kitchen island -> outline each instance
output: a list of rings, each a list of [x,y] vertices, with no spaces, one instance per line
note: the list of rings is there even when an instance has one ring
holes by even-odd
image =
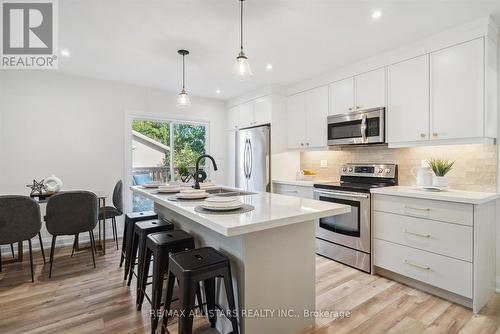
[[[182,229],[193,235],[197,247],[208,246],[214,247],[230,258],[233,277],[233,283],[237,298],[236,304],[240,314],[239,321],[241,333],[251,334],[280,333],[295,333],[315,322],[314,317],[304,316],[305,312],[315,310],[315,219],[350,212],[349,206],[269,193],[261,193],[239,196],[241,201],[254,207],[253,211],[240,214],[203,214],[194,210],[202,201],[173,201],[169,199],[172,195],[158,193],[154,190],[132,187],[133,192],[144,196],[154,201],[155,210],[160,216],[173,222],[177,228]],[[230,322],[220,317],[217,326],[220,333],[228,333],[231,329]],[[225,295],[221,292],[221,304],[225,305]]]

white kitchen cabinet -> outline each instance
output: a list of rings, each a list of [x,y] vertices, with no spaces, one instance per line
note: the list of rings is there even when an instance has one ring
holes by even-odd
[[[327,144],[327,127],[328,105],[328,86],[323,86],[287,97],[287,126],[288,130],[287,137],[288,148],[292,149],[303,148],[310,148],[325,147]]]
[[[253,114],[253,125],[270,124],[272,120],[272,100],[271,96],[266,96],[257,99],[253,101],[254,105]]]
[[[300,93],[287,97],[287,145],[289,149],[303,148],[305,144],[306,140],[306,129],[305,124],[306,120],[305,97],[305,93]]]
[[[307,91],[305,97],[306,127],[306,139],[305,144],[306,148],[315,147],[325,147],[327,144],[327,127],[328,105],[328,86],[323,86]]]
[[[237,106],[238,110],[238,115],[239,120],[238,125],[239,128],[243,128],[248,127],[253,125],[254,119],[254,108],[253,101],[249,101],[251,102],[244,103]]]
[[[430,54],[430,74],[431,92],[430,97],[431,119],[430,125],[432,139],[446,139],[482,137],[484,124],[484,75],[485,71],[484,64],[484,38],[474,40],[444,49]]]
[[[355,76],[354,80],[355,84],[355,103],[354,110],[358,110],[379,107],[384,107],[386,104],[385,98],[386,92],[386,77],[385,68],[382,68],[371,71]]]
[[[227,130],[237,130],[239,125],[239,110],[237,105],[236,107],[230,108],[228,111],[227,126]]]
[[[291,196],[304,198],[313,199],[313,187],[311,186],[306,186],[292,185],[280,183],[273,183],[273,192],[276,193]]]
[[[452,193],[447,200],[447,194],[442,195],[442,201],[432,198],[420,198],[420,192],[413,197],[408,193],[403,194],[393,189],[403,187],[387,187],[374,190],[372,194],[373,258],[374,272],[424,290],[449,300],[472,308],[475,313],[479,312],[495,292],[495,280],[496,276],[495,261],[496,247],[495,232],[496,198],[477,204],[477,195],[470,195],[470,203],[467,202],[467,193],[462,194],[461,202],[455,202]]]
[[[388,83],[387,124],[387,142],[409,142],[429,140],[429,55],[423,55],[418,57],[389,66],[387,71]]]
[[[346,113],[350,112],[354,110],[354,76],[346,79],[334,82],[329,86],[330,94],[330,104],[329,115],[334,115]]]

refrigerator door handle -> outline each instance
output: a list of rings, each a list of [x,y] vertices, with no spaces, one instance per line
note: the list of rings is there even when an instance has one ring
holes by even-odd
[[[248,139],[245,139],[245,142],[243,154],[244,161],[243,162],[243,170],[245,175],[245,179],[248,179],[248,160],[247,162],[248,154]]]
[[[253,166],[253,150],[251,141],[250,139],[248,140],[249,146],[249,165],[248,178],[252,178],[251,177]]]

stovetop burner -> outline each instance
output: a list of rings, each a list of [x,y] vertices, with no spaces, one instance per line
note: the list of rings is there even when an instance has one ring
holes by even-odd
[[[369,193],[371,188],[375,188],[389,186],[393,186],[398,184],[397,175],[397,165],[393,164],[348,164],[340,168],[340,182],[334,182],[318,184],[314,184],[314,188],[325,189]]]

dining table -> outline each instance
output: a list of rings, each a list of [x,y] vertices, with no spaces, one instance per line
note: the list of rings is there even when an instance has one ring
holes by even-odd
[[[106,231],[106,226],[105,222],[106,218],[106,211],[105,211],[107,195],[102,191],[98,191],[93,193],[95,193],[98,199],[98,208],[103,210],[103,217],[98,222],[98,242],[96,246],[100,249],[103,255],[106,254],[106,237],[105,239]],[[16,262],[23,262],[23,242],[17,242],[17,257],[10,259],[2,261],[5,264]],[[37,197],[32,198],[40,204],[46,204],[50,198],[50,196],[41,198]],[[79,250],[89,248],[90,246],[81,248],[79,242],[77,235],[75,246],[75,250]],[[101,225],[101,220],[104,222]]]

